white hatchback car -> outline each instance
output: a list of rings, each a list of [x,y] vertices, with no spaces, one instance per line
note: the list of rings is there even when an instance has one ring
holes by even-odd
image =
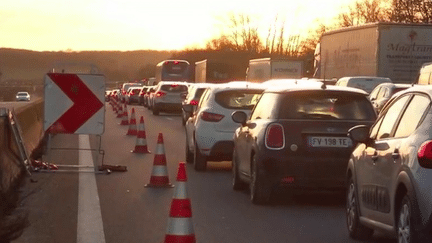
[[[250,113],[260,97],[266,86],[262,84],[243,82],[231,82],[224,84],[217,84],[208,88],[204,92],[196,109],[187,121],[185,126],[186,132],[186,161],[189,163],[194,163],[195,170],[200,171],[204,171],[207,166],[207,161],[229,161],[232,159],[233,145],[233,137],[235,130],[240,126],[232,120],[231,115],[234,112],[240,110]],[[192,106],[185,105],[184,108],[192,110]]]

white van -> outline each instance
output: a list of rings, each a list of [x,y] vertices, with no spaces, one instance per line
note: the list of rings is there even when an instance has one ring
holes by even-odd
[[[421,68],[419,74],[418,78],[416,83],[419,84],[427,85],[432,84],[432,79],[431,75],[432,69],[432,62],[428,62],[430,63],[424,63]]]
[[[338,86],[343,86],[356,88],[361,89],[367,92],[367,93],[371,93],[373,89],[377,86],[382,83],[393,83],[391,79],[389,78],[382,77],[366,76],[356,76],[354,77],[343,77],[338,80],[335,85]]]

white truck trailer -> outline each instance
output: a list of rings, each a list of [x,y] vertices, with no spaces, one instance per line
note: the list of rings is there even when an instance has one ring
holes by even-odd
[[[235,67],[228,63],[222,61],[205,59],[201,61],[195,62],[195,83],[223,83],[228,82],[234,80],[233,75]]]
[[[264,58],[256,59],[249,60],[249,64],[248,68],[246,72],[246,77],[247,81],[258,82],[263,82],[272,79],[288,79],[292,78],[295,79],[303,77],[303,61],[291,60],[278,59]]]
[[[432,24],[426,24],[384,23],[373,23],[360,26],[349,27],[327,32],[323,34],[315,52],[315,72],[314,77],[324,79],[347,77],[348,76],[369,76],[388,77],[395,83],[411,83],[415,81],[421,67],[423,63],[432,61]]]

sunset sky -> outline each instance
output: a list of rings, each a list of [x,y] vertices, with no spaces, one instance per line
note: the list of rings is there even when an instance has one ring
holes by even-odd
[[[259,18],[261,22],[260,32],[265,34],[277,14],[280,19],[285,19],[286,33],[297,34],[316,24],[316,18],[328,21],[342,11],[341,7],[346,6],[355,0],[271,0],[261,1],[239,0],[222,0],[212,1],[184,0],[180,1],[168,0],[149,1],[145,0],[76,0],[72,1],[56,0],[3,0],[0,9],[0,47],[32,50],[39,51],[64,51],[69,49],[74,51],[93,50],[118,50],[122,51],[133,50],[176,50],[194,46],[203,47],[205,42],[220,33],[221,18],[228,16],[228,12],[243,13]]]

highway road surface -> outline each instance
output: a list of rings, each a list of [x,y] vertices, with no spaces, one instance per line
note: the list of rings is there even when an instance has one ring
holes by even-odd
[[[34,172],[23,190],[23,205],[30,213],[30,225],[15,243],[42,242],[48,243],[103,242],[115,243],[162,242],[166,233],[170,207],[175,188],[149,188],[144,186],[150,182],[158,133],[163,134],[169,181],[176,186],[177,164],[185,159],[185,138],[180,115],[163,113],[159,116],[154,116],[145,108],[140,106],[129,106],[129,110],[135,107],[137,122],[142,115],[145,121],[146,141],[151,154],[139,154],[131,153],[136,144],[136,136],[126,136],[129,126],[119,126],[121,119],[116,117],[111,107],[106,104],[105,131],[101,138],[101,146],[105,156],[98,155],[99,139],[94,135],[55,135],[52,139],[51,152],[43,159],[58,165],[101,165],[102,161],[106,165],[121,165],[127,167],[127,172],[113,172],[109,174],[96,174],[92,172],[77,172],[70,169],[66,172]],[[191,199],[193,228],[197,242],[216,243],[311,242],[316,243],[333,242],[358,242],[349,238],[345,223],[344,197],[334,193],[314,193],[292,194],[282,191],[276,195],[269,205],[261,206],[253,205],[249,199],[249,193],[233,191],[231,187],[231,162],[214,162],[209,164],[207,172],[196,172],[191,165],[187,164],[187,196]],[[388,243],[396,241],[378,232],[370,242],[381,242]]]

